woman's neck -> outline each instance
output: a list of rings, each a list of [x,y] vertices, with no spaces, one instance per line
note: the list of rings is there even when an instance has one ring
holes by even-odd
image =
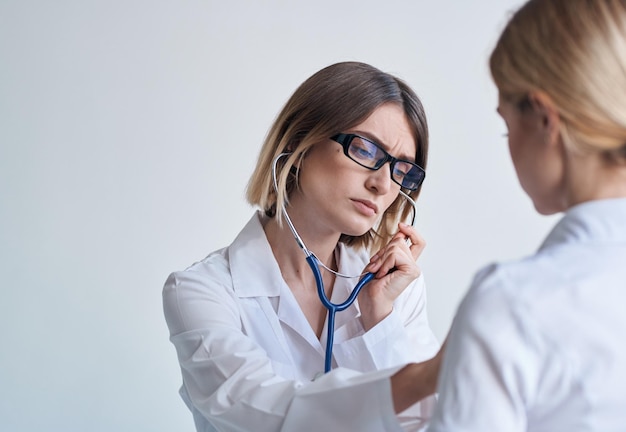
[[[279,227],[277,216],[267,220],[264,225],[265,233],[275,258],[285,278],[294,278],[310,281],[312,275],[304,254],[285,220],[284,219]],[[292,221],[299,235],[308,249],[326,266],[337,271],[337,265],[334,252],[339,238],[339,234],[332,235],[328,234],[324,235],[316,230],[304,220],[295,216]]]
[[[594,200],[626,197],[626,163],[609,162],[600,154],[588,155],[571,155],[568,162],[568,171],[567,206],[568,208],[581,203]]]
[[[319,339],[322,334],[327,313],[325,308],[319,300],[317,283],[303,252],[298,245],[287,223],[283,222],[280,227],[276,217],[266,220],[264,227],[267,238],[284,280],[294,296],[311,327]],[[332,269],[337,269],[337,264],[334,252],[339,236],[334,236],[317,234],[306,224],[302,223],[303,219],[295,218],[293,222],[295,227],[306,246],[324,265]],[[331,297],[335,279],[335,274],[325,271],[322,274],[324,290],[327,298]]]

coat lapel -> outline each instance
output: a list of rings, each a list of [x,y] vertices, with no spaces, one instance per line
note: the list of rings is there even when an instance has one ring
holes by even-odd
[[[277,339],[286,351],[290,351],[288,346],[281,323],[290,327],[313,347],[317,352],[323,352],[322,346],[307,321],[296,300],[283,278],[266,237],[261,222],[262,215],[257,212],[251,219],[234,241],[229,250],[229,258],[234,290],[237,296],[241,298],[248,298],[255,297],[269,322]]]

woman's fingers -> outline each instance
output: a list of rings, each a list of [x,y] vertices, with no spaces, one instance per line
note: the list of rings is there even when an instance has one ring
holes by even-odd
[[[412,226],[401,223],[398,227],[398,231],[387,245],[372,256],[366,270],[376,274],[376,278],[382,278],[390,272],[400,268],[405,271],[419,275],[419,271],[414,263],[424,249],[426,244],[424,239]]]
[[[412,255],[415,260],[417,259],[424,249],[426,245],[424,238],[411,226],[400,222],[399,227],[399,231],[409,239],[410,243],[410,250]]]
[[[405,250],[410,253],[414,261],[416,260],[424,249],[426,245],[424,238],[411,226],[406,224],[401,223],[398,225],[399,231],[394,236],[388,245],[380,251],[377,255],[395,246],[399,246],[403,250]]]
[[[409,254],[404,250],[400,250],[400,248],[395,248],[390,250],[376,262],[377,266],[376,277],[381,278],[393,272],[398,270],[409,275],[416,277],[419,275],[419,270],[411,254]]]

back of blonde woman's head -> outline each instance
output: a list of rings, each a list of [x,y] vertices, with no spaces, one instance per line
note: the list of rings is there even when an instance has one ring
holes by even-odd
[[[626,0],[530,0],[513,15],[499,39],[491,55],[490,66],[493,79],[502,97],[516,104],[525,99],[530,92],[539,91],[546,93],[554,102],[559,112],[563,126],[561,132],[566,144],[579,150],[594,150],[604,152],[609,160],[626,160]]]
[[[377,108],[386,103],[396,104],[403,109],[414,136],[416,147],[415,163],[425,169],[428,149],[428,129],[423,106],[413,90],[403,81],[370,65],[358,62],[341,62],[326,67],[315,73],[299,86],[278,115],[269,131],[260,153],[258,161],[247,187],[248,202],[259,207],[270,217],[277,217],[280,223],[291,193],[298,187],[298,167],[310,148],[334,135],[344,132],[364,121]],[[358,237],[344,235],[340,240],[346,244],[374,249],[388,242],[397,229],[397,223],[408,218],[413,208],[399,195],[375,226],[368,232]],[[274,162],[276,167],[276,190],[272,173]],[[409,193],[415,200],[419,193],[419,189]]]

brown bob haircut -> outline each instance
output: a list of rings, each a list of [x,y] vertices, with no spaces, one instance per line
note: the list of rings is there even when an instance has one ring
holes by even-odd
[[[326,67],[317,72],[301,84],[286,103],[270,128],[260,153],[256,167],[248,183],[246,196],[249,203],[258,206],[270,217],[278,217],[280,223],[292,191],[298,187],[298,166],[311,147],[361,123],[383,104],[392,103],[402,107],[412,131],[416,145],[415,163],[426,169],[428,146],[428,128],[423,106],[414,91],[403,81],[370,65],[358,62],[341,62]],[[413,207],[400,194],[383,214],[372,229],[358,237],[342,235],[340,241],[355,247],[364,247],[374,251],[387,243],[396,231],[398,222],[408,220]],[[278,160],[276,169],[277,191],[275,191],[272,176],[273,161],[282,153],[290,153]],[[415,201],[422,186],[416,190],[407,192]]]

